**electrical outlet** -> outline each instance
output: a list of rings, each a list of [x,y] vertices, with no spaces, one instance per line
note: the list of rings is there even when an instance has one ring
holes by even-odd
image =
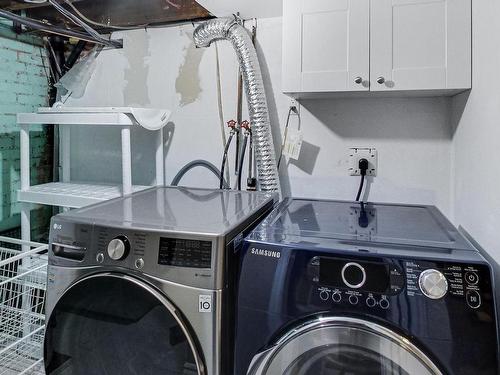
[[[297,99],[293,98],[291,98],[290,101],[290,106],[291,108],[295,108],[295,112],[299,114],[300,104]]]
[[[368,160],[367,176],[376,176],[378,163],[377,152],[375,148],[361,148],[358,147],[354,148],[349,148],[349,174],[352,176],[360,176],[361,174],[359,168],[359,160],[363,159],[363,158]]]

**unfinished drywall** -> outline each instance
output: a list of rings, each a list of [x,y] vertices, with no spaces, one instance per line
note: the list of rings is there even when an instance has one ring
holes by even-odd
[[[368,182],[369,200],[378,201],[435,204],[446,213],[450,212],[451,200],[450,188],[451,144],[452,133],[449,121],[449,98],[369,98],[365,99],[327,99],[301,102],[301,127],[304,137],[304,144],[299,161],[286,162],[281,166],[282,185],[287,195],[344,199],[354,199],[360,179],[348,176],[348,147],[377,147],[379,154],[379,175]],[[166,138],[166,178],[168,182],[183,165],[195,159],[206,159],[217,165],[221,162],[222,148],[217,102],[215,46],[200,52],[191,49],[192,42],[188,36],[193,30],[192,25],[168,28],[130,31],[127,35],[146,34],[132,38],[148,39],[148,48],[144,53],[148,61],[147,92],[149,106],[169,108],[173,111]],[[86,128],[74,132],[72,139],[73,154],[72,175],[75,179],[120,181],[120,144],[118,130],[105,131]],[[290,99],[281,93],[281,18],[258,20],[257,45],[267,92],[275,143],[279,147]],[[128,67],[126,48],[143,48],[125,45],[125,50],[105,51],[99,56],[98,65],[84,98],[72,101],[73,105],[118,105],[131,104],[123,93],[132,72],[124,73]],[[234,52],[228,42],[219,42],[222,83],[224,120],[235,118],[236,108],[237,66]],[[154,181],[154,139],[149,133],[135,132],[133,143],[134,184],[146,184]],[[219,184],[214,176],[200,169],[187,175],[181,183],[197,186],[215,187]],[[179,79],[184,81],[186,76],[191,81],[189,85],[196,88],[188,101],[179,90]],[[297,117],[292,115],[290,129],[298,127]],[[230,154],[231,171],[234,171],[234,154]],[[196,53],[196,58],[189,57],[189,53]]]
[[[454,174],[453,178],[454,196],[454,215],[456,224],[462,226],[500,263],[500,232],[498,228],[500,221],[500,196],[499,192],[500,152],[500,78],[498,71],[500,64],[500,24],[497,20],[500,16],[500,3],[494,0],[473,1],[473,88],[470,93],[457,96],[453,102],[453,126],[454,130],[453,151]]]

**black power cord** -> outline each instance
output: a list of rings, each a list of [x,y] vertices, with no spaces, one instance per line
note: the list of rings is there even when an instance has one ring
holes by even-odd
[[[363,158],[359,160],[358,164],[359,170],[360,168],[361,179],[358,191],[356,198],[356,201],[360,201],[361,194],[363,189],[365,178],[369,165],[368,160]]]

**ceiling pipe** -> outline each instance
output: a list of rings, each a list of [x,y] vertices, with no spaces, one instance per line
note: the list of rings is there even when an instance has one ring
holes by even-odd
[[[97,44],[104,45],[108,47],[117,48],[122,48],[123,44],[121,41],[115,40],[107,42],[98,40],[96,40],[92,37],[84,33],[55,26],[38,21],[30,18],[24,17],[18,15],[2,9],[0,9],[0,17],[8,19],[12,21],[17,22],[35,30],[66,37],[73,38]]]

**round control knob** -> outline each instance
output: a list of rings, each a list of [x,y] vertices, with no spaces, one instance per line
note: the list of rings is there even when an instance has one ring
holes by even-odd
[[[439,299],[445,296],[448,290],[448,283],[446,278],[440,271],[433,269],[427,269],[420,274],[419,279],[419,287],[423,294],[429,298],[434,299]]]
[[[334,302],[338,302],[337,303],[341,301],[342,297],[340,293],[338,292],[336,292],[332,294],[332,298]]]
[[[126,258],[130,250],[130,244],[128,240],[125,236],[118,236],[109,242],[107,248],[107,252],[110,258],[116,261]]]
[[[324,290],[322,290],[319,295],[321,300],[325,301],[329,299],[329,295],[328,291]]]
[[[373,307],[375,306],[377,302],[376,301],[373,297],[368,297],[366,300],[366,305],[369,307]]]
[[[357,263],[351,262],[345,264],[341,272],[341,276],[344,283],[347,287],[355,289],[361,288],[365,284],[366,280],[366,273],[363,267]]]
[[[353,305],[359,304],[358,303],[359,299],[358,298],[356,295],[350,295],[349,298],[349,302]]]

